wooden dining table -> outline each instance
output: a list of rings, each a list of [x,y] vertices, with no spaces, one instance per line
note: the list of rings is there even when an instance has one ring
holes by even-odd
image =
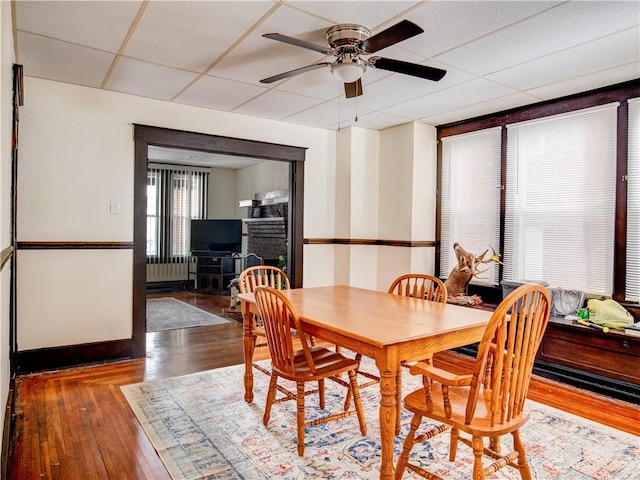
[[[284,292],[300,316],[305,332],[315,337],[373,358],[380,375],[380,398],[379,413],[381,452],[380,479],[394,479],[394,462],[393,453],[394,435],[399,433],[399,420],[401,391],[397,375],[403,361],[414,361],[424,359],[436,352],[471,344],[479,341],[492,314],[490,311],[431,301],[349,286],[332,286],[292,289]],[[253,293],[239,294],[244,318],[245,401],[253,402],[253,378],[252,363],[254,343],[252,327],[253,315],[258,312]]]

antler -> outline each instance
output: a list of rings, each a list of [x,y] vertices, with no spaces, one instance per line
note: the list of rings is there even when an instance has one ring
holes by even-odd
[[[503,264],[500,260],[501,256],[495,250],[492,246],[490,246],[492,253],[491,257],[485,260],[484,257],[488,253],[489,249],[485,250],[482,254],[477,256],[473,258],[471,269],[472,269],[472,274],[477,277],[479,275],[489,270],[489,268],[482,270],[478,270],[479,264],[487,264],[493,262],[500,264]]]

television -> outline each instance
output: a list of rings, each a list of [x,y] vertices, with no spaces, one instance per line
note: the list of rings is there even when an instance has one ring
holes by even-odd
[[[191,229],[190,248],[192,255],[204,255],[225,256],[230,255],[235,252],[241,252],[242,244],[242,221],[238,219],[204,219],[202,220],[191,220]]]

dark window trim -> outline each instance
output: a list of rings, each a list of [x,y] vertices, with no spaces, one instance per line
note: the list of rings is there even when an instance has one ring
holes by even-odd
[[[134,124],[134,227],[133,280],[133,314],[132,357],[144,357],[146,353],[146,209],[147,159],[149,145],[172,148],[180,148],[243,157],[251,157],[259,159],[290,162],[289,172],[290,210],[288,225],[291,241],[288,254],[291,284],[296,288],[302,287],[303,270],[302,263],[303,244],[304,192],[304,162],[307,148],[191,132]]]
[[[627,100],[640,97],[640,78],[630,81],[565,97],[454,123],[437,126],[438,147],[437,154],[438,176],[436,222],[436,239],[437,243],[435,269],[436,275],[444,278],[449,272],[441,272],[440,264],[441,236],[441,207],[440,198],[441,180],[440,176],[442,159],[441,140],[446,137],[500,126],[503,128],[502,143],[502,163],[503,179],[506,166],[506,125],[578,110],[614,102],[621,102],[618,108],[617,147],[616,215],[614,249],[614,288],[613,298],[620,303],[624,303],[624,291],[626,271],[626,232],[627,186],[623,176],[627,170],[628,138],[628,107]],[[501,241],[500,250],[504,250],[504,222],[505,208],[504,197],[501,201]]]

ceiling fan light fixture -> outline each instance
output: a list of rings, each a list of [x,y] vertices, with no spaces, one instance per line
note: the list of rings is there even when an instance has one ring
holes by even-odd
[[[331,73],[343,83],[353,83],[360,79],[366,70],[366,66],[360,62],[353,61],[351,62],[334,62],[331,67]]]

